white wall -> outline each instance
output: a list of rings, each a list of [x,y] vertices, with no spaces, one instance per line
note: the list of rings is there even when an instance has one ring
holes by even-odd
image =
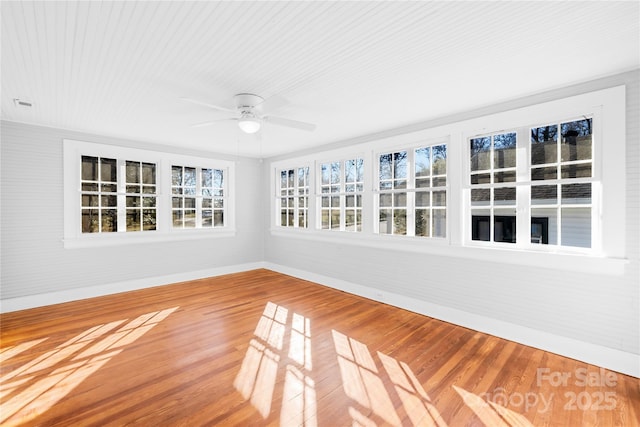
[[[640,317],[639,313],[640,269],[639,255],[640,217],[639,200],[640,128],[640,72],[636,71],[550,92],[423,124],[425,129],[606,88],[626,84],[626,249],[627,261],[618,268],[599,270],[598,262],[584,259],[584,269],[563,270],[557,261],[551,269],[547,263],[511,264],[489,254],[482,259],[466,256],[465,249],[436,251],[418,251],[395,243],[387,249],[379,244],[369,247],[361,242],[350,242],[348,236],[338,239],[305,237],[274,231],[265,235],[265,258],[275,269],[439,318],[545,349],[640,376]],[[274,164],[286,159],[315,154],[310,150],[268,160]],[[356,140],[329,145],[319,152],[364,142],[363,137]],[[396,130],[398,134],[419,129],[414,127]],[[266,168],[263,182],[268,182],[271,171]],[[265,185],[264,194],[272,194]]]
[[[254,184],[260,180],[261,163],[256,159],[240,158],[183,150],[131,141],[122,140],[58,129],[8,122],[1,122],[1,265],[0,280],[3,311],[30,306],[86,297],[111,292],[201,277],[253,265],[263,260],[262,225],[259,188]],[[63,249],[63,138],[237,161],[236,168],[236,235],[232,237],[126,245],[95,248]]]

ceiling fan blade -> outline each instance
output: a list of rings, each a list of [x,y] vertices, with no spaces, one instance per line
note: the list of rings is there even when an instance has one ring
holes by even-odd
[[[308,131],[314,131],[317,125],[309,123],[290,119],[273,116],[265,116],[261,118],[267,122],[271,123],[275,125],[283,126]]]
[[[191,125],[192,128],[204,127],[212,125],[222,121],[237,120],[239,120],[236,118],[223,118],[225,119],[221,119],[204,122],[198,123]]]
[[[188,98],[179,98],[183,101],[189,102],[195,104],[207,107],[221,111],[229,112],[231,113],[235,113],[238,111],[235,109],[229,108],[216,105],[196,100]]]

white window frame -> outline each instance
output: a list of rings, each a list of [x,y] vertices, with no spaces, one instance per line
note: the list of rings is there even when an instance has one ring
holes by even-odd
[[[344,157],[344,156],[316,162],[316,175],[315,190],[317,211],[315,229],[332,232],[341,231],[351,233],[358,233],[362,232],[363,226],[363,203],[364,183],[366,179],[366,173],[367,165],[362,154]],[[337,197],[339,201],[338,209],[340,213],[340,219],[338,227],[330,228],[323,228],[323,211],[326,210],[323,204],[323,198],[326,197],[332,198]],[[337,162],[340,166],[340,174],[338,183],[324,185],[322,181],[322,166],[328,164],[333,164]],[[363,172],[362,181],[346,182],[346,161],[362,161]],[[360,221],[358,229],[357,225],[354,230],[348,230],[346,226],[346,210],[354,210],[357,216],[359,211]],[[323,186],[330,187],[339,187],[338,192],[331,192],[323,193]],[[346,201],[347,197],[354,197],[354,207],[346,207]],[[354,191],[347,191],[347,185],[355,185]],[[359,198],[360,204],[356,203]]]
[[[227,237],[235,235],[235,162],[202,157],[189,156],[157,151],[65,139],[63,143],[64,175],[64,247],[69,248],[118,245],[138,243],[218,237]],[[129,160],[156,163],[156,230],[126,232],[82,233],[81,226],[81,156],[105,157],[115,159],[119,162]],[[172,228],[171,181],[171,164],[224,170],[224,217],[225,225],[221,227],[182,229]],[[118,192],[118,217],[122,217],[125,210],[124,193]],[[118,186],[125,177],[121,173]]]
[[[275,213],[273,225],[286,229],[299,229],[306,230],[310,228],[312,223],[310,218],[312,211],[311,206],[313,198],[311,194],[313,190],[313,169],[310,164],[303,162],[299,164],[295,162],[296,166],[284,166],[276,168],[274,172],[274,185],[273,185],[275,201]],[[293,199],[293,225],[282,224],[281,215],[282,205],[281,200],[284,198],[289,199]],[[292,194],[283,195],[281,185],[281,173],[284,171],[290,171],[295,170],[294,177],[294,185],[292,189],[286,188],[294,193]],[[307,190],[300,194],[299,180],[298,175],[301,169],[307,169],[307,185],[302,188]],[[305,226],[301,227],[299,223],[300,219],[300,215],[306,216]],[[299,201],[301,197],[306,199],[307,207],[301,207]]]
[[[374,157],[375,161],[372,170],[374,176],[375,187],[373,201],[373,216],[375,220],[373,224],[373,233],[378,235],[403,237],[424,240],[435,240],[448,241],[450,224],[449,215],[450,185],[450,142],[448,138],[431,138],[405,145],[389,147],[375,152]],[[444,208],[446,221],[445,230],[445,236],[432,236],[430,231],[430,236],[415,235],[415,214],[417,209],[415,200],[417,192],[434,192],[437,191],[445,191],[445,204]],[[446,146],[447,152],[447,158],[446,185],[441,187],[416,188],[415,157],[416,150],[429,147],[442,146]],[[393,199],[397,193],[406,193],[406,234],[380,233],[380,194],[390,194]],[[380,155],[393,154],[404,151],[407,153],[407,166],[406,187],[396,189],[381,189],[380,180]],[[433,205],[428,208],[433,211]]]

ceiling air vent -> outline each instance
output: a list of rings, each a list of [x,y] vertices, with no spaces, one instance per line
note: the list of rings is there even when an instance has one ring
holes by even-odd
[[[16,98],[14,99],[13,99],[15,106],[21,108],[30,108],[34,105],[32,103],[27,101]]]

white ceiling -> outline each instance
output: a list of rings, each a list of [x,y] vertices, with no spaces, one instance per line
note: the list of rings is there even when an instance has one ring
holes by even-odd
[[[1,53],[2,119],[231,154],[268,157],[396,128],[640,67],[640,3],[604,1],[586,2],[385,2],[381,1],[341,2],[6,2],[2,2]],[[272,114],[318,125],[313,133],[266,124],[257,137],[240,133],[234,121],[223,121],[207,127],[193,128],[192,124],[225,117],[225,113],[179,100],[184,97],[232,107],[233,95],[244,91],[288,102]],[[14,97],[33,103],[32,109],[15,107]]]

